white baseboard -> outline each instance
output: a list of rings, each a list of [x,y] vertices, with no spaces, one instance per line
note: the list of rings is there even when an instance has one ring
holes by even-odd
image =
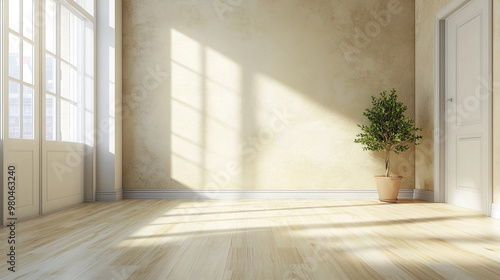
[[[500,219],[500,204],[494,204],[496,203],[492,204],[492,206],[491,217],[495,218]]]
[[[113,191],[96,191],[96,201],[118,201],[123,199],[123,190],[121,189]]]
[[[425,190],[419,189],[415,189],[413,195],[413,199],[423,200],[426,201],[430,202],[434,202],[434,192],[432,191]]]
[[[376,190],[217,190],[161,189],[127,189],[123,191],[123,197],[127,199],[378,199],[378,194]],[[413,199],[414,193],[414,189],[400,189],[398,196],[399,199]]]

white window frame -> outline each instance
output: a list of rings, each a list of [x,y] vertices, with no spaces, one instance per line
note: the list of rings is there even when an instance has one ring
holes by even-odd
[[[42,66],[41,93],[43,100],[42,105],[45,107],[41,110],[45,112],[46,95],[54,96],[56,100],[56,138],[47,140],[46,129],[46,116],[42,116],[42,139],[46,141],[63,142],[62,138],[61,121],[61,100],[77,106],[78,127],[76,129],[78,135],[76,141],[68,141],[78,143],[86,143],[89,136],[85,134],[85,113],[86,109],[85,98],[86,98],[85,81],[86,66],[85,61],[86,52],[85,47],[86,46],[85,27],[88,22],[92,23],[94,32],[93,69],[94,80],[93,85],[93,100],[95,100],[96,88],[96,22],[95,17],[90,14],[83,8],[73,0],[51,0],[57,4],[56,9],[56,54],[50,52],[46,50],[46,34],[45,29],[40,30],[41,36],[41,48],[40,60]],[[61,7],[63,6],[76,16],[81,19],[83,23],[81,27],[83,53],[80,59],[81,70],[79,74],[82,82],[81,94],[76,102],[61,96],[61,63],[64,62],[72,67],[70,63],[62,58],[61,53],[60,35]],[[56,94],[52,93],[46,90],[46,57],[47,53],[56,58]],[[46,6],[46,0],[41,0],[42,11]],[[95,15],[96,4],[94,0],[94,13]],[[93,126],[95,128],[95,119]]]
[[[33,33],[33,39],[25,37],[22,29],[18,32],[9,28],[8,17],[4,17],[4,13],[8,7],[7,1],[1,0],[1,17],[2,41],[1,39],[2,48],[1,52],[2,58],[1,84],[4,94],[9,94],[8,86],[10,81],[17,83],[20,87],[19,106],[19,136],[12,139],[32,139],[36,136],[24,138],[24,116],[23,112],[24,106],[24,101],[23,97],[24,87],[27,86],[34,89],[35,94],[40,94],[41,105],[45,105],[44,101],[47,93],[45,77],[46,67],[45,31],[44,24],[41,28],[39,24],[45,21],[45,8],[46,0],[35,0],[33,10],[33,22],[35,26]],[[86,25],[91,22],[93,29],[93,54],[94,58],[93,65],[93,100],[95,100],[96,84],[96,22],[96,0],[92,1],[93,7],[93,15],[87,11],[74,0],[52,0],[65,7],[83,22],[81,29],[82,35],[82,45],[86,47],[85,38]],[[84,143],[89,136],[84,134],[85,129],[85,119],[84,115],[85,111],[85,75],[86,71],[85,58],[87,50],[83,47],[82,52],[82,57],[80,58],[82,87],[77,110],[79,127],[75,128],[77,137],[71,142]],[[20,75],[19,79],[15,78],[9,76],[8,62],[4,60],[8,57],[9,47],[5,36],[10,36],[11,33],[19,38],[20,62]],[[33,85],[25,82],[23,78],[23,69],[24,65],[23,60],[23,43],[25,40],[33,46],[33,63],[34,67],[33,72]],[[61,115],[60,108],[61,100],[68,101],[71,105],[76,103],[61,96],[56,96],[62,93],[58,87],[55,95],[57,102],[56,137],[55,141],[61,141],[61,128],[60,123]],[[40,118],[41,129],[34,128],[32,133],[40,134],[41,138],[46,140],[45,117],[42,113],[46,110],[40,106],[35,106],[32,118]],[[59,49],[56,57],[56,80],[58,85],[60,85],[60,61],[61,57]],[[22,22],[23,0],[20,0],[20,11],[21,15],[20,22]],[[10,118],[2,119],[2,126],[8,125]],[[2,106],[3,110],[8,110],[9,104],[4,104],[2,99]],[[60,48],[59,40],[56,47]],[[61,37],[57,33],[57,40]],[[9,137],[8,133],[2,137]],[[92,126],[95,127],[95,120]],[[35,83],[38,79],[39,83]],[[60,12],[58,16],[60,19]]]
[[[37,67],[39,67],[40,63],[37,59],[37,48],[39,43],[40,37],[37,26],[37,0],[33,0],[33,23],[34,27],[32,39],[24,36],[23,32],[24,24],[22,23],[24,0],[20,0],[20,12],[21,16],[19,20],[20,26],[19,25],[20,31],[10,30],[9,18],[3,18],[3,11],[10,8],[9,7],[6,1],[2,1],[2,55],[3,59],[7,58],[7,61],[3,60],[2,87],[6,91],[3,93],[9,95],[9,87],[10,81],[17,83],[19,86],[20,93],[19,98],[19,137],[11,137],[7,134],[2,137],[23,140],[32,140],[35,138],[36,128],[32,128],[33,137],[29,138],[24,138],[24,87],[28,87],[33,89],[33,93],[36,94],[36,90],[40,86],[37,82]],[[11,34],[19,39],[19,70],[20,74],[19,78],[10,77],[9,72],[8,63],[6,61],[10,62],[9,51],[9,45],[7,44],[10,40],[4,40]],[[33,46],[33,71],[32,84],[24,81],[24,42],[26,41]],[[33,123],[36,116],[37,108],[33,107]],[[3,111],[8,109],[9,104],[2,104]],[[9,122],[11,118],[7,118],[1,123],[5,126],[5,121]],[[36,98],[33,95],[33,102]],[[9,131],[11,129],[9,124]]]

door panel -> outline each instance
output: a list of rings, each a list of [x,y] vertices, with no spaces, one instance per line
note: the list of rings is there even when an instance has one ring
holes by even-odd
[[[94,64],[86,62],[83,54],[87,51],[87,60],[94,60],[93,24],[83,16],[76,4],[65,1],[43,0],[2,0],[2,15],[5,19],[2,32],[4,40],[2,56],[4,64],[2,86],[4,127],[3,156],[4,173],[12,165],[16,170],[16,218],[24,218],[84,202],[84,161],[84,93],[94,95]],[[3,197],[3,222],[7,217],[7,196]],[[4,176],[3,191],[6,192],[8,176]],[[93,104],[85,110],[93,111]]]
[[[482,149],[483,143],[482,137],[458,137],[457,142],[457,188],[467,190],[472,190],[481,191],[482,180],[481,173],[482,168],[481,164],[484,160],[482,158]]]
[[[83,90],[84,70],[83,51],[84,21],[73,11],[53,0],[47,0],[45,4],[47,13],[45,30],[47,35],[44,47],[45,67],[43,77],[45,93],[42,102],[42,114],[44,118],[44,131],[42,139],[42,211],[44,213],[79,203],[84,202],[83,179],[83,119]]]
[[[71,154],[71,152],[61,151],[52,151],[47,153],[47,166],[49,167],[47,173],[47,200],[51,201],[63,199],[74,196],[82,195],[82,190],[79,186],[81,185],[82,175],[81,171],[83,167],[80,162],[79,164],[69,163],[68,158]],[[75,156],[80,157],[80,152]]]
[[[16,166],[16,185],[18,186],[16,189],[16,213],[17,217],[26,217],[35,215],[39,213],[39,183],[36,179],[38,178],[38,173],[36,169],[37,165],[35,163],[36,156],[34,155],[33,151],[11,151],[8,153],[10,158],[14,158],[16,160],[6,166]]]
[[[45,160],[42,166],[42,170],[44,177],[42,196],[42,212],[47,212],[78,203],[83,202],[83,152],[81,144],[75,143],[47,142],[44,148],[44,156]]]
[[[4,115],[4,150],[3,165],[6,170],[10,166],[14,166],[16,170],[16,209],[15,213],[17,218],[24,218],[40,214],[40,131],[39,106],[40,102],[39,77],[36,72],[38,66],[39,40],[34,23],[35,13],[35,8],[39,1],[31,0],[10,0],[4,2],[6,8],[9,12],[4,14],[7,23],[4,27],[5,51],[4,86],[3,93]],[[7,207],[6,198],[4,194],[4,213]],[[7,176],[4,176],[4,186],[7,186]],[[4,223],[6,218],[4,214]]]
[[[446,187],[446,202],[475,210],[486,212],[487,207],[488,175],[488,166],[489,162],[488,147],[490,143],[489,134],[489,89],[483,85],[489,77],[488,30],[488,0],[475,0],[459,10],[446,20],[446,103],[445,107],[446,117],[446,173],[445,177]]]

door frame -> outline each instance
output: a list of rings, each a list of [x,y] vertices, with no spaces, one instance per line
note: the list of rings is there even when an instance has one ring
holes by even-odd
[[[92,71],[93,77],[91,102],[83,110],[90,109],[91,119],[87,125],[89,129],[82,127],[83,138],[81,142],[85,150],[82,159],[84,167],[83,180],[83,202],[91,202],[95,201],[96,178],[96,152],[97,134],[95,130],[97,120],[95,114],[95,110],[97,102],[96,88],[97,72],[96,62],[97,60],[97,32],[96,15],[97,9],[96,0],[93,1],[94,10],[91,14],[72,0],[54,0],[55,2],[63,4],[69,9],[85,18],[84,27],[87,21],[92,23],[93,31],[91,48],[93,56],[92,63]],[[4,131],[6,119],[4,115],[6,109],[3,96],[9,92],[5,90],[8,70],[8,45],[4,35],[8,33],[9,25],[5,16],[9,5],[4,0],[0,0],[0,42],[1,46],[0,51],[0,87],[2,90],[0,101],[0,182],[2,182],[2,187],[0,187],[0,225],[4,224],[6,218],[4,208],[7,204],[4,200],[6,192],[6,185],[3,181],[4,177],[4,156],[5,136]],[[39,214],[45,214],[42,210],[42,163],[42,137],[45,137],[45,132],[44,108],[42,101],[45,95],[45,60],[42,54],[43,43],[45,40],[45,31],[36,26],[41,22],[45,20],[44,7],[46,0],[35,0],[34,4],[35,22],[35,33],[38,38],[39,47],[34,52],[40,59],[35,58],[39,77],[40,81],[38,82],[40,102],[35,116],[40,118],[39,132],[40,142],[39,144],[40,150],[39,154],[40,158],[38,171],[40,175],[39,182],[40,197],[38,198],[39,204]],[[86,119],[82,115],[82,122]],[[82,106],[86,106],[84,101]]]
[[[434,201],[444,203],[446,196],[446,184],[445,180],[446,168],[445,156],[446,146],[446,141],[445,103],[445,54],[446,34],[445,21],[457,11],[475,0],[453,0],[435,15],[435,72],[434,95]],[[488,175],[486,181],[488,187],[486,191],[486,215],[490,217],[492,206],[492,191],[493,187],[492,182],[492,146],[493,142],[492,133],[492,126],[493,120],[492,115],[493,111],[492,94],[492,38],[492,0],[483,0],[488,2],[488,35],[485,53],[489,55],[488,64],[488,77],[483,77],[482,85],[487,88],[488,96],[487,100],[488,104],[488,129],[487,133],[488,147]]]
[[[4,60],[5,52],[6,52],[4,40],[4,15],[5,1],[1,1],[0,4],[0,89],[4,90],[4,73],[5,67]],[[0,94],[0,180],[3,186],[3,174],[4,174],[3,164],[4,152],[3,154],[4,142],[4,137],[3,133],[4,129],[4,113],[3,96],[4,95]],[[0,225],[4,225],[3,219],[4,199],[3,201],[5,189],[2,186],[0,196]]]

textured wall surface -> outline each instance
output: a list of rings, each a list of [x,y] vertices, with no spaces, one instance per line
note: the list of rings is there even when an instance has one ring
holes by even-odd
[[[424,137],[421,145],[416,147],[415,158],[415,188],[429,190],[434,190],[434,111],[434,94],[435,42],[434,20],[435,14],[445,7],[452,0],[438,0],[434,1],[422,0],[415,0],[415,28],[415,111],[416,125],[424,129],[422,134]]]
[[[123,155],[124,189],[152,188],[229,189],[374,189],[373,175],[383,173],[383,155],[362,151],[361,145],[352,143],[359,130],[355,124],[365,122],[362,111],[371,105],[370,96],[395,87],[408,108],[408,115],[414,119],[414,89],[415,8],[412,0],[334,0],[312,1],[218,0],[203,1],[123,0],[124,84]],[[393,173],[404,176],[403,188],[414,188],[414,151],[394,157]]]

